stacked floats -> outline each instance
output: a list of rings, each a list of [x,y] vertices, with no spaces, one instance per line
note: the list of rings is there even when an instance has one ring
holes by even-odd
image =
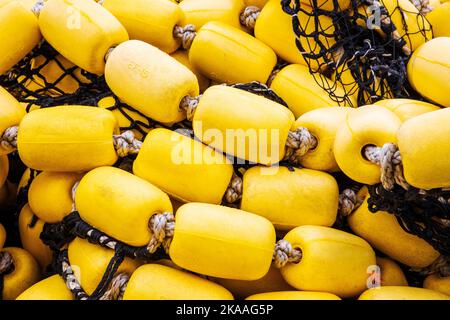
[[[253,299],[335,299],[355,297],[362,299],[449,299],[448,279],[430,275],[423,289],[408,287],[402,271],[393,260],[376,257],[373,247],[408,267],[425,268],[441,257],[429,243],[404,231],[394,216],[384,212],[368,213],[366,189],[357,193],[362,205],[345,213],[354,234],[334,229],[340,200],[338,184],[331,174],[340,170],[356,182],[371,185],[381,182],[389,189],[397,182],[424,189],[441,188],[450,186],[449,131],[450,110],[420,101],[393,99],[355,109],[338,107],[321,88],[312,85],[313,79],[295,47],[289,19],[272,0],[261,9],[249,9],[240,1],[215,1],[185,0],[179,5],[163,0],[135,0],[125,7],[115,0],[103,0],[103,7],[91,0],[49,0],[33,9],[38,19],[19,1],[0,2],[0,14],[7,18],[6,48],[16,48],[17,39],[30,45],[0,56],[1,73],[8,71],[44,37],[69,62],[96,75],[103,74],[113,93],[144,116],[169,125],[188,118],[197,139],[163,128],[152,129],[141,143],[132,132],[119,132],[120,116],[106,109],[83,106],[61,106],[25,112],[19,102],[3,88],[0,92],[1,111],[0,182],[4,183],[8,169],[8,154],[16,149],[25,166],[41,172],[35,178],[28,169],[23,179],[29,186],[28,203],[22,209],[18,220],[23,248],[2,248],[6,232],[0,228],[1,261],[9,262],[3,272],[4,299],[149,299],[231,299],[235,297]],[[450,74],[445,56],[432,54],[450,45],[450,38],[441,37],[417,46],[408,67],[410,80],[415,89],[434,102],[447,107],[445,77]],[[60,262],[65,280],[57,275],[39,281],[40,270],[52,261],[52,252],[39,238],[44,229],[76,223],[75,239],[58,247],[64,254]],[[290,107],[227,85],[209,85],[209,81],[231,85],[255,81],[267,83]],[[382,288],[366,290],[371,266],[382,266]],[[131,173],[114,167],[119,157],[137,154]],[[238,175],[230,159],[242,159],[256,164]],[[145,263],[161,246],[171,260]],[[292,64],[274,72],[278,56]],[[105,287],[102,278],[107,269],[115,286]],[[276,166],[283,159],[302,168]],[[390,150],[398,155],[384,162]],[[255,38],[248,34],[248,28],[254,28]],[[65,285],[64,280],[71,282],[71,292]],[[229,132],[240,132],[229,140]],[[432,66],[435,72],[423,75]],[[118,264],[112,271],[110,261]],[[20,17],[27,23],[16,24]],[[402,164],[404,177],[398,169]]]

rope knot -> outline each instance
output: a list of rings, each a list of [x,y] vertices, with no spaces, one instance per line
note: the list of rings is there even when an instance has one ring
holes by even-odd
[[[295,164],[299,163],[301,157],[302,157],[309,151],[317,147],[318,143],[317,139],[310,133],[308,129],[303,127],[299,127],[294,131],[290,131],[287,138],[286,145],[286,152],[285,159],[289,160]]]
[[[383,187],[387,190],[392,190],[396,183],[401,186],[406,190],[410,188],[403,175],[403,168],[401,156],[397,146],[392,143],[386,143],[380,148],[375,146],[369,145],[364,148],[364,154],[367,159],[371,162],[380,166],[381,170],[381,180]]]
[[[14,267],[13,258],[11,254],[9,252],[3,251],[4,252],[0,252],[0,276],[5,275],[13,271]]]
[[[191,24],[187,24],[186,26],[182,27],[177,25],[175,26],[173,31],[173,35],[176,39],[180,39],[182,43],[182,47],[187,50],[191,47],[192,43],[196,36],[196,30],[195,26]]]
[[[113,135],[113,140],[114,146],[117,152],[120,157],[125,157],[129,155],[130,154],[137,154],[142,146],[142,141],[139,140],[135,138],[134,134],[131,130],[127,130],[119,135]]]
[[[250,29],[254,29],[256,22],[256,21],[259,16],[261,11],[258,7],[254,6],[249,6],[244,9],[244,10],[240,15],[239,19],[241,24]]]
[[[200,100],[201,95],[195,97],[187,96],[183,97],[180,103],[180,108],[186,112],[186,116],[189,121],[192,121],[197,107]]]
[[[231,204],[239,200],[242,196],[243,182],[241,178],[234,173],[233,174],[233,175],[225,194],[225,199],[227,203]]]
[[[107,291],[101,296],[99,300],[122,300],[129,280],[129,275],[125,273],[121,273],[117,275],[112,279],[112,280]]]
[[[17,139],[19,126],[13,126],[6,129],[3,134],[0,138],[0,146],[4,149],[11,152],[17,149]]]
[[[147,246],[147,250],[151,253],[153,253],[162,245],[165,251],[168,252],[174,233],[175,223],[175,218],[173,214],[169,212],[164,212],[155,214],[150,218],[149,223],[149,227],[152,232],[152,236],[150,241]]]
[[[302,251],[299,249],[294,249],[291,244],[291,243],[286,240],[282,239],[277,242],[275,248],[273,256],[273,260],[277,268],[281,268],[285,266],[289,262],[294,263],[299,263],[302,257]]]
[[[345,189],[339,196],[339,207],[338,211],[341,216],[345,217],[351,214],[355,208],[357,203],[357,197],[355,192],[351,189]]]

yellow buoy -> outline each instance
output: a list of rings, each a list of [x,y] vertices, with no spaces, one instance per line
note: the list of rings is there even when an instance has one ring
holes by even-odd
[[[246,33],[246,32],[219,21],[212,21],[204,25],[198,32],[193,42],[189,52],[189,59],[194,68],[209,78],[218,82],[231,84],[238,83],[247,83],[253,81],[258,81],[265,84],[277,62],[276,55],[271,48],[259,40]]]
[[[294,290],[284,279],[281,274],[279,269],[272,264],[269,270],[266,275],[259,279],[251,281],[239,280],[220,278],[214,278],[213,280],[230,291],[236,299],[244,299],[249,296],[261,293],[277,291],[289,291]]]
[[[269,292],[252,295],[246,298],[245,300],[342,300],[337,295],[330,293],[324,292],[302,291],[283,291],[279,292]]]
[[[40,238],[40,235],[43,229],[44,222],[35,216],[27,203],[22,209],[19,216],[19,222],[18,220],[20,237],[23,248],[29,252],[36,260],[39,264],[42,271],[52,262],[53,254],[50,248],[44,244]]]
[[[366,240],[374,247],[397,261],[402,263],[411,267],[422,268],[428,266],[439,257],[439,253],[429,244],[424,240],[415,235],[406,232],[400,225],[395,216],[386,212],[380,211],[373,213],[369,211],[367,202],[369,197],[367,190],[362,190],[366,194],[364,202],[347,218],[349,225],[353,232]]]
[[[80,180],[83,174],[68,172],[52,172],[44,171],[37,176],[31,183],[28,194],[28,199],[30,207],[35,214],[43,221],[49,223],[55,223],[60,221],[72,211],[73,200],[72,199],[72,189],[76,182]]]
[[[113,134],[117,132],[117,120],[110,111],[98,108],[83,106],[61,106],[36,110],[27,114],[21,123],[17,141],[20,158],[28,167],[39,170],[68,172],[87,171],[98,166],[114,164],[117,159],[117,155],[113,143]]]
[[[313,149],[308,151],[305,155],[300,158],[300,164],[306,168],[331,172],[339,171],[338,165],[336,162],[333,150],[337,131],[344,122],[347,116],[348,112],[351,112],[352,108],[334,107],[326,107],[310,111],[305,113],[298,118],[294,124],[293,129],[296,129],[300,127],[306,128],[317,140],[317,146]]]
[[[310,36],[297,38],[293,30],[292,17],[283,11],[279,0],[270,0],[263,8],[256,21],[255,30],[255,37],[271,47],[281,58],[289,63],[307,65],[306,61],[296,44],[296,40],[299,40],[305,52],[319,54],[321,49],[313,35],[316,30],[315,20],[308,14],[302,11],[298,12],[297,15],[301,30]],[[321,14],[316,22],[320,24],[320,31],[324,32],[328,35],[333,34],[334,28],[331,18]],[[312,68],[316,70],[323,67],[322,65],[326,60],[320,57],[317,61],[314,59],[307,59]],[[335,42],[333,37],[326,37],[320,34],[316,36],[319,41],[330,46]],[[308,12],[313,10],[306,5],[301,5],[301,9]]]
[[[18,296],[16,300],[73,300],[72,294],[67,287],[65,282],[60,275],[57,274],[40,281],[30,287]]]
[[[386,108],[369,105],[358,108],[347,114],[347,118],[337,131],[333,149],[336,161],[342,171],[350,178],[358,182],[366,184],[375,184],[380,182],[380,166],[372,163],[364,157],[363,152],[364,147],[370,145],[381,147],[386,143],[396,143],[397,139],[397,132],[401,124],[399,117]]]
[[[2,40],[2,45],[0,49],[0,75],[5,73],[9,70],[28,54],[40,41],[42,37],[40,33],[37,19],[31,11],[18,1],[2,1],[0,4],[0,37]]]
[[[182,268],[205,275],[223,278],[242,280],[255,280],[264,276],[270,268],[275,242],[275,231],[271,223],[265,218],[240,210],[223,206],[199,203],[189,203],[180,207],[176,213],[175,230],[169,253],[173,261]],[[196,257],[192,260],[192,252],[196,252]]]
[[[200,142],[168,129],[159,128],[151,131],[147,136],[133,165],[133,173],[155,185],[171,195],[173,197],[188,202],[194,201],[207,203],[220,204],[225,192],[232,177],[233,169],[231,162],[223,155],[204,145]]]
[[[436,291],[420,288],[401,286],[387,286],[383,287],[379,287],[366,290],[363,294],[361,294],[358,300],[450,300],[450,296],[444,294]]]
[[[172,212],[172,206],[168,195],[150,183],[132,174],[120,169],[112,167],[100,167],[89,172],[82,178],[76,190],[75,203],[81,218],[90,225],[112,237],[133,246],[143,246],[149,243],[151,236],[151,231],[148,226],[151,216],[157,213]]]
[[[241,204],[241,209],[250,212],[260,215],[271,221],[277,230],[288,230],[303,225],[316,225],[331,226],[335,222],[337,213],[339,192],[336,180],[330,175],[324,172],[307,169],[289,169],[285,167],[263,167],[255,166],[246,171],[243,177],[243,188]]]
[[[2,254],[6,253],[11,255],[12,258],[13,268],[11,272],[3,275],[4,286],[2,296],[4,300],[14,300],[24,291],[39,280],[40,274],[40,269],[38,264],[31,254],[24,249],[13,247],[2,248]]]
[[[189,60],[188,51],[180,49],[171,54],[171,56],[188,68],[194,73],[197,78],[199,86],[200,92],[203,92],[209,87],[210,83],[210,79],[203,75],[196,69],[194,68]],[[186,2],[188,1],[183,1]]]
[[[193,72],[176,60],[154,46],[138,40],[130,40],[116,47],[110,54],[107,60],[105,72],[105,79],[110,88],[120,99],[145,115],[151,118],[164,123],[181,121],[186,117],[185,113],[180,107],[181,100],[186,96],[196,96],[200,93],[197,79]]]
[[[402,270],[398,264],[392,259],[386,258],[376,257],[376,263],[380,270],[380,281],[381,286],[408,286],[407,280]]]
[[[432,274],[425,278],[423,285],[424,288],[440,292],[449,296],[450,296],[450,276],[442,277],[438,274]]]
[[[195,112],[193,122],[194,133],[202,142],[216,149],[239,158],[266,165],[278,163],[284,157],[286,140],[289,132],[294,122],[294,116],[287,108],[268,99],[239,89],[219,85],[208,88],[202,96]]]
[[[10,93],[0,86],[0,138],[8,128],[18,125],[25,114],[25,110],[19,103]],[[0,143],[0,155],[6,154],[12,151],[14,148],[5,148]]]
[[[408,79],[411,84],[422,96],[443,106],[450,107],[450,98],[448,94],[450,87],[450,57],[441,52],[449,52],[450,48],[450,37],[440,37],[431,40],[419,47],[412,55],[408,63],[407,68]]]
[[[446,187],[450,186],[450,157],[448,157],[450,150],[450,141],[448,138],[450,134],[450,128],[447,124],[450,120],[450,109],[445,109],[429,112],[413,118],[403,123],[398,132],[397,138],[399,150],[401,155],[404,169],[404,176],[408,183],[417,188],[428,189]]]
[[[450,37],[450,28],[448,22],[448,18],[450,15],[450,3],[443,3],[435,8],[429,13],[428,13],[426,17],[432,27],[434,37]]]
[[[407,99],[384,99],[373,104],[378,105],[386,108],[390,110],[396,114],[403,122],[409,119],[427,112],[435,111],[440,109],[439,107],[429,103],[417,100]]]
[[[132,275],[127,285],[124,295],[124,300],[232,300],[233,296],[228,290],[213,282],[184,271],[157,264],[147,264],[138,268]]]
[[[89,242],[86,239],[76,238],[68,245],[68,256],[70,264],[78,281],[85,292],[89,295],[93,293],[103,276],[110,262],[114,255],[114,251]],[[126,257],[117,270],[116,274],[125,273],[131,275],[134,271],[141,263],[138,261]]]
[[[241,28],[239,17],[240,13],[244,10],[244,2],[241,0],[217,0],[213,1],[205,0],[183,0],[179,6],[183,10],[185,18],[183,20],[183,25],[189,24],[193,24],[197,30],[210,21],[220,21],[236,28]]]
[[[123,42],[128,40],[128,35],[126,30],[113,15],[100,5],[94,1],[86,0],[47,0],[39,16],[39,27],[44,37],[56,50],[73,63],[83,69],[95,74],[100,75],[104,73],[105,63],[105,57],[109,49]]]
[[[129,0],[125,6],[122,0],[105,0],[102,5],[117,18],[127,30],[130,38],[143,41],[155,46],[168,53],[174,52],[180,46],[180,41],[173,36],[173,31],[176,25],[181,25],[183,21],[184,16],[180,6],[165,0]]]
[[[322,291],[335,294],[342,298],[355,296],[363,292],[367,288],[368,268],[376,264],[375,253],[367,242],[361,238],[346,232],[322,226],[300,226],[291,231],[283,238],[291,243],[292,247],[300,249],[303,254],[299,263],[287,263],[280,271],[287,282],[298,290],[315,291]]]

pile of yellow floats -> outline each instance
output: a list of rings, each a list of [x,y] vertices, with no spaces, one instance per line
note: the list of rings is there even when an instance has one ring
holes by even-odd
[[[8,154],[16,151],[27,168],[18,188],[29,185],[28,200],[19,213],[18,225],[22,247],[3,247],[9,233],[0,225],[0,273],[3,299],[75,299],[62,277],[57,274],[43,279],[43,272],[55,254],[39,237],[45,225],[58,223],[75,210],[82,221],[114,241],[102,246],[77,236],[64,247],[71,267],[65,266],[71,285],[77,284],[88,296],[94,293],[114,255],[115,242],[153,252],[165,250],[167,257],[152,262],[124,257],[102,299],[368,299],[450,299],[450,277],[431,273],[420,288],[409,286],[403,270],[424,268],[446,259],[423,239],[404,231],[393,214],[368,211],[366,187],[344,198],[332,173],[340,171],[359,184],[373,185],[381,182],[388,187],[396,183],[426,189],[450,187],[450,108],[450,54],[450,3],[433,2],[436,7],[427,16],[436,37],[426,43],[418,37],[409,38],[414,51],[407,67],[411,85],[429,102],[401,99],[388,99],[360,108],[339,107],[314,80],[295,44],[290,17],[283,13],[278,1],[208,0],[127,0],[44,0],[0,0],[0,74],[5,74],[44,39],[61,54],[60,61],[103,77],[114,94],[140,113],[168,127],[187,118],[192,124],[195,139],[164,127],[149,130],[145,138],[133,131],[120,132],[119,127],[126,120],[120,113],[107,110],[108,100],[97,106],[59,106],[27,111],[12,95],[0,86],[0,206],[14,201],[17,186],[8,181]],[[266,84],[287,103],[288,108],[266,98],[230,86],[254,81]],[[238,158],[256,163],[250,168],[236,173],[232,161]],[[132,155],[132,172],[114,167],[118,159]],[[347,220],[352,233],[333,228],[339,216]],[[58,70],[49,66],[43,71],[50,80],[58,77]],[[397,27],[417,29],[418,20],[411,19]],[[76,91],[76,83],[60,82],[64,92]],[[290,64],[273,74],[278,58]],[[416,13],[414,5],[406,0],[401,0],[399,5]],[[401,164],[390,159],[391,172],[384,159],[401,154]],[[287,158],[295,167],[276,165]],[[43,84],[37,80],[28,86],[38,88]]]

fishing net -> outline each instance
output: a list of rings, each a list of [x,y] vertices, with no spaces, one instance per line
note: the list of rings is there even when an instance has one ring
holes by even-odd
[[[292,16],[292,26],[297,38],[296,44],[317,84],[327,91],[333,101],[340,105],[360,106],[373,103],[384,98],[420,98],[409,85],[406,72],[406,65],[411,53],[417,45],[431,39],[432,35],[431,27],[423,14],[410,1],[390,0],[302,0],[282,0],[281,4],[284,12]]]

